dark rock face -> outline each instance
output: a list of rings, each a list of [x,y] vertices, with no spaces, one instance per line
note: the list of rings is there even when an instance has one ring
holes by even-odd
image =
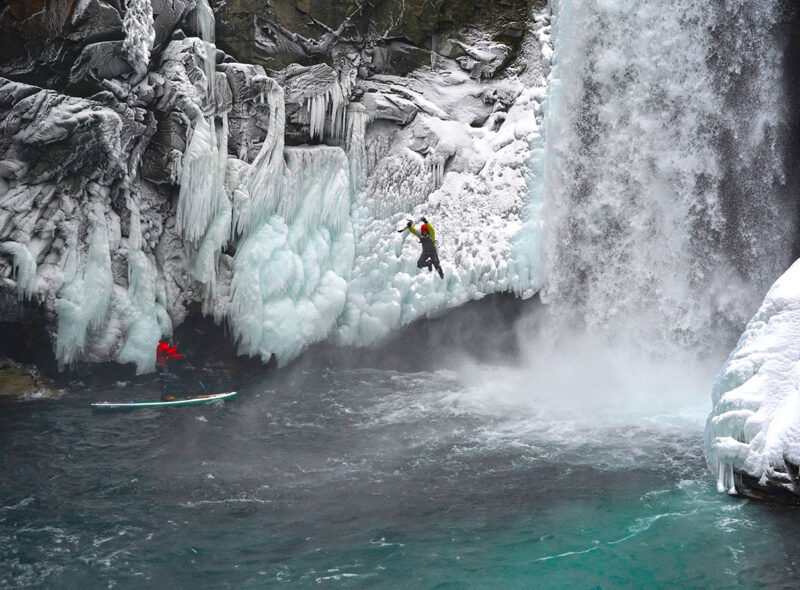
[[[83,3],[76,0],[11,0],[7,9],[0,12],[0,75],[49,88],[63,88],[68,80],[70,70],[84,44],[102,40],[123,39],[121,11],[119,5],[112,5],[100,0],[93,0]]]
[[[266,4],[250,0],[238,0],[233,2],[220,2],[217,9],[219,46],[239,59],[261,64],[272,69],[280,69],[292,63],[312,63],[331,56],[332,47],[348,46],[383,47],[378,67],[396,66],[393,72],[402,75],[422,65],[428,59],[433,36],[446,37],[478,30],[492,38],[518,46],[524,28],[520,25],[527,17],[532,2],[521,0],[497,2],[490,0],[467,2],[463,0],[393,0],[388,2],[374,3],[351,0],[332,2],[313,0],[276,1]],[[406,44],[398,44],[394,41],[404,40]]]

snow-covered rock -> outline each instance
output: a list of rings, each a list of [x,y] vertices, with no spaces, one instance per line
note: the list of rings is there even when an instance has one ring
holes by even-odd
[[[738,492],[750,495],[790,496],[800,501],[800,480],[797,475],[800,464],[800,262],[796,262],[772,286],[759,310],[747,325],[743,334],[718,376],[713,391],[713,410],[708,420],[705,435],[706,456],[710,467],[717,475],[718,491],[734,494]]]

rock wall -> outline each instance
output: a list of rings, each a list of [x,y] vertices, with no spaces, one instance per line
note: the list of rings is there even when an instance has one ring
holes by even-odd
[[[155,344],[197,308],[230,328],[240,353],[286,363],[311,343],[333,336],[342,344],[368,344],[416,318],[495,292],[512,291],[530,297],[540,284],[533,261],[512,246],[523,236],[536,238],[537,220],[527,201],[546,87],[548,12],[534,2],[388,2],[376,6],[359,2],[272,2],[265,8],[246,2],[83,0],[15,3],[0,13],[0,244],[0,290],[41,309],[61,367],[84,361],[134,363],[139,373],[153,371]],[[417,245],[393,231],[405,218],[427,214],[437,226],[448,276],[446,281],[416,272]]]

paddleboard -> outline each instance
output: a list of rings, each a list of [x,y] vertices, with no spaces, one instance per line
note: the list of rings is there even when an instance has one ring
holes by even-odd
[[[91,406],[94,409],[125,409],[146,408],[195,405],[207,403],[231,398],[237,395],[237,392],[230,392],[197,396],[164,401],[156,400],[129,401],[113,402],[104,401],[92,403]]]

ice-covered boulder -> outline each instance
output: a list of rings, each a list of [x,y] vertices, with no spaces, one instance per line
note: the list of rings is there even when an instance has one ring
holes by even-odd
[[[69,21],[72,26],[72,31],[67,35],[69,39],[77,41],[86,40],[122,33],[122,19],[118,10],[103,0],[85,0],[76,4]]]
[[[93,92],[100,91],[103,87],[101,83],[103,80],[119,78],[132,74],[134,70],[127,58],[124,48],[123,41],[103,41],[85,46],[71,70],[69,80],[71,88],[86,92]]]
[[[269,128],[269,107],[266,98],[269,82],[263,67],[249,64],[225,63],[217,67],[227,76],[232,96],[232,106],[228,115],[229,129],[228,150],[241,160],[251,163],[257,154]]]
[[[511,48],[503,44],[483,40],[471,45],[454,40],[444,45],[446,55],[455,56],[457,63],[475,79],[493,78],[500,69],[506,65],[512,54]]]
[[[153,43],[155,48],[162,48],[168,41],[176,26],[184,15],[194,8],[196,4],[194,0],[151,0],[152,8],[154,19],[153,26],[155,33],[154,41]]]
[[[742,336],[718,376],[713,391],[713,410],[708,419],[705,434],[706,456],[710,467],[717,475],[717,485],[720,492],[741,493],[757,497],[784,497],[800,503],[800,479],[797,474],[800,463],[800,262],[796,262],[772,286],[755,316],[748,323]]]
[[[66,96],[52,91],[0,79],[0,112],[5,122],[5,131],[0,137],[0,160],[19,162],[24,166],[24,173],[18,169],[14,174],[28,184],[62,180],[66,178],[83,174],[88,178],[101,177],[109,179],[121,177],[127,172],[130,160],[151,123],[145,111],[121,105],[116,110],[93,101]]]

